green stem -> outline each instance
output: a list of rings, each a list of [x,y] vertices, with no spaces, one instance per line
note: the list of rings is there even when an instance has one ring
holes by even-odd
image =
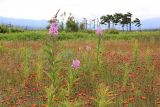
[[[101,37],[98,38],[97,51],[97,63],[99,67],[99,59],[100,49]]]

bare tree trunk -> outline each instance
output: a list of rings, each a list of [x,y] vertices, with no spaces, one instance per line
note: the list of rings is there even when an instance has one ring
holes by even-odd
[[[94,30],[96,30],[95,27],[95,19],[94,22]]]
[[[99,26],[99,20],[97,18],[97,29]]]
[[[141,26],[139,26],[139,31],[141,31]]]
[[[122,24],[122,29],[124,33],[124,24]]]
[[[129,30],[131,33],[131,21],[129,24]]]
[[[87,18],[86,20],[86,31],[87,29]]]
[[[126,24],[127,32],[128,30],[128,24]]]
[[[108,22],[108,29],[110,29],[110,22]]]
[[[90,31],[91,29],[92,21],[90,21]]]
[[[114,23],[112,23],[112,29],[114,29]]]

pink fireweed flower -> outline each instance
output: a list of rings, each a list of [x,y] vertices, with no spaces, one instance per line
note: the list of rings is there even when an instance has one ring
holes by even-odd
[[[103,30],[101,28],[97,28],[96,31],[97,36],[102,36],[103,34]]]
[[[77,59],[72,61],[72,66],[71,64],[72,68],[76,69],[80,67],[80,61]]]
[[[87,45],[86,47],[86,51],[89,51],[87,52],[91,51],[92,47],[91,49],[91,46]]]
[[[53,32],[54,37],[57,37],[58,35],[58,24],[55,22],[53,22],[50,26],[49,30],[49,34],[52,34]]]

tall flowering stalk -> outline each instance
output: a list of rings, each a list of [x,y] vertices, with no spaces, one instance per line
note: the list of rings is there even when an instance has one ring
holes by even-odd
[[[97,52],[97,63],[99,66],[99,59],[100,49],[101,39],[103,35],[103,30],[101,28],[97,28],[96,30],[96,34],[98,37]]]
[[[71,68],[73,68],[69,70],[68,73],[68,82],[67,80],[68,84],[67,82],[68,86],[68,91],[69,93],[67,94],[70,94],[71,88],[74,83],[77,79],[78,70],[80,67],[80,61],[77,59],[73,60],[72,63]]]
[[[50,68],[49,72],[50,70],[51,72],[50,76],[52,81],[54,81],[55,84],[57,82],[56,79],[57,78],[56,73],[56,68],[55,70],[56,67],[55,66],[59,61],[56,60],[56,52],[58,47],[57,46],[58,29],[58,25],[57,22],[55,18],[53,18],[53,21],[51,25],[50,24],[49,33],[49,38],[48,38],[46,51],[50,65],[51,65]]]
[[[73,87],[75,82],[78,80],[78,76],[79,74],[78,70],[80,67],[80,60],[77,59],[73,60],[70,68],[67,74],[68,74],[67,77],[68,75],[67,79],[66,83],[67,81],[66,87],[67,85],[66,89],[62,90],[64,91],[64,96],[68,96],[66,97],[65,98],[62,104],[63,104],[63,106],[67,107],[71,107],[75,105],[76,105],[76,103],[72,104],[71,104],[70,100],[70,96],[72,91],[72,87]]]
[[[52,48],[53,56],[51,57],[54,57],[56,53],[57,47],[58,45],[57,44],[58,30],[59,30],[58,27],[57,19],[55,18],[53,18],[53,20],[51,24],[49,30],[49,34],[48,32],[49,36],[49,41],[50,39],[52,43],[50,44],[54,47]]]
[[[72,61],[72,65],[70,66],[73,68],[68,71],[68,89],[71,89],[72,86],[77,79],[78,69],[79,67],[80,69],[80,61],[77,59]]]
[[[47,107],[52,107],[52,100],[55,96],[55,93],[58,89],[58,82],[59,84],[58,77],[58,68],[57,64],[61,61],[59,60],[57,60],[56,55],[58,46],[57,48],[57,44],[58,30],[58,25],[56,19],[57,18],[53,18],[53,21],[50,26],[49,30],[49,34],[47,42],[47,45],[45,49],[45,52],[47,56],[49,62],[48,66],[49,64],[49,68],[48,71],[50,72],[47,72],[48,77],[51,79],[52,83],[49,88],[46,89],[47,95]]]

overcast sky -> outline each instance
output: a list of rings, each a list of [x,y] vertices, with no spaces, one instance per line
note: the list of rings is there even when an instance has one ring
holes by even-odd
[[[90,19],[99,17],[106,14],[111,14],[116,12],[120,12],[124,13],[128,11],[132,13],[134,17],[137,17],[141,19],[145,19],[157,17],[160,17],[160,0],[0,0],[0,16],[16,18],[33,19],[38,19],[36,20],[43,19],[50,19],[56,12],[60,7],[60,14],[63,12],[71,13],[77,18],[81,18],[85,17]]]

